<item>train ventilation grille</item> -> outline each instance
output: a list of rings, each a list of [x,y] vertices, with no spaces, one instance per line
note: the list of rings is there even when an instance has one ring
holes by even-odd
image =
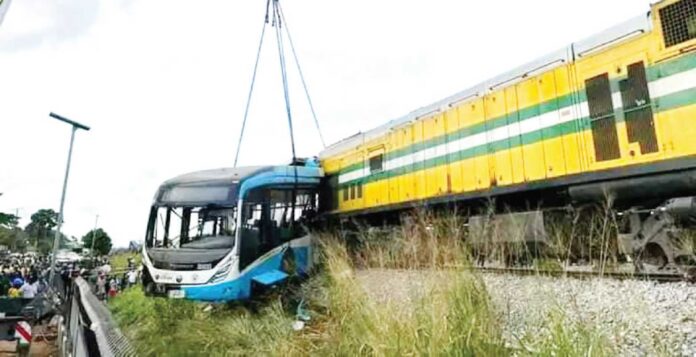
[[[662,26],[662,31],[664,36],[665,46],[669,47],[683,43],[696,38],[696,0],[683,0],[667,6],[659,10]]]

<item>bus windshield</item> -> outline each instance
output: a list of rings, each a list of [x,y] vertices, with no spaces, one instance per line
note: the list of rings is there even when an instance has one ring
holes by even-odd
[[[235,242],[237,207],[178,207],[174,206],[158,207],[152,207],[148,228],[146,243],[148,248],[181,249],[232,249]]]

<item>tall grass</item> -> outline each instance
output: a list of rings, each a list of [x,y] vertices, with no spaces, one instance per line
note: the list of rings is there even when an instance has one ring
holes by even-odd
[[[346,259],[350,259],[357,268],[423,269],[437,269],[468,264],[473,260],[473,251],[465,228],[466,218],[458,214],[437,214],[424,210],[417,210],[403,220],[401,225],[382,229],[366,228],[359,230],[355,241],[348,242],[350,253]]]
[[[210,308],[205,305],[191,302],[145,297],[137,287],[127,291],[111,301],[111,309],[122,328],[133,340],[141,355],[148,356],[174,355],[179,356],[268,355],[296,356],[312,355],[323,356],[398,356],[431,355],[464,356],[550,355],[600,355],[606,348],[601,339],[591,345],[586,344],[580,327],[563,323],[551,324],[543,336],[530,337],[520,346],[509,345],[503,338],[501,317],[494,307],[482,278],[469,270],[461,269],[461,262],[470,262],[471,252],[457,219],[422,213],[395,230],[363,230],[356,242],[348,243],[332,235],[323,236],[318,249],[321,270],[298,288],[278,290],[253,305],[217,305]],[[360,270],[369,268],[418,270],[429,276],[425,289],[410,301],[389,300],[381,301],[370,297],[358,277]],[[302,298],[310,308],[312,319],[302,331],[292,330],[296,303]]]
[[[441,271],[425,294],[411,306],[404,306],[398,303],[380,303],[368,299],[355,277],[347,247],[334,241],[324,245],[326,260],[326,273],[329,280],[325,319],[333,322],[326,331],[331,338],[316,352],[329,354],[346,355],[366,354],[379,356],[392,355],[498,355],[504,352],[500,330],[484,284],[481,280],[471,274],[452,271]],[[432,254],[433,262],[439,264],[441,256]]]

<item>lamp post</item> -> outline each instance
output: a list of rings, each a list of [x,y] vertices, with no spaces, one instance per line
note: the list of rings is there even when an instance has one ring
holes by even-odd
[[[51,266],[49,279],[49,284],[53,284],[54,280],[56,265],[56,258],[59,246],[62,223],[63,223],[64,207],[67,185],[71,163],[71,159],[75,134],[78,129],[89,131],[89,127],[61,116],[51,112],[50,117],[71,125],[72,129],[67,162],[63,185],[58,220],[53,244],[52,253]]]
[[[97,214],[95,219],[95,223],[94,228],[92,232],[92,239],[90,251],[90,255],[92,256],[92,259],[94,259],[94,249],[96,237],[96,233],[98,224],[99,215]]]

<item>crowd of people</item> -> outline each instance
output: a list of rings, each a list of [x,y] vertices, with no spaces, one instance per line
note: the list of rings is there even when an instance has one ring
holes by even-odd
[[[97,297],[103,300],[115,297],[120,292],[138,283],[139,273],[135,265],[133,258],[128,258],[128,270],[120,274],[112,273],[110,264],[107,259],[101,267],[97,268],[97,276],[95,285]]]
[[[56,267],[56,280],[62,280],[62,296],[69,296],[71,292],[73,279],[80,276],[90,282],[97,296],[103,300],[114,297],[120,292],[131,286],[136,285],[140,278],[140,274],[133,258],[128,258],[128,266],[126,271],[113,272],[108,258],[98,258],[92,261],[70,262],[59,262]],[[0,258],[0,298],[17,298],[32,299],[48,288],[47,283],[50,271],[50,260],[47,256],[12,254]]]
[[[44,291],[47,287],[44,279],[42,278],[48,270],[48,260],[44,257],[33,255],[14,255],[5,256],[0,263],[0,297],[7,298],[19,298],[32,299],[38,294]]]

